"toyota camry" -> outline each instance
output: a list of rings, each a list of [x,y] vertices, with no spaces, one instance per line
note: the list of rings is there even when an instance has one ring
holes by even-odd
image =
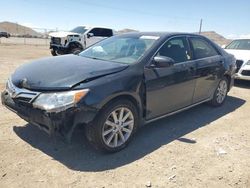
[[[138,129],[142,125],[182,111],[205,102],[209,103],[214,106],[219,106],[223,104],[234,81],[233,76],[236,69],[235,58],[210,40],[200,35],[184,33],[175,33],[139,32],[119,35],[106,39],[88,48],[79,54],[45,58],[21,66],[11,75],[1,96],[3,105],[31,124],[39,127],[51,135],[59,133],[69,141],[76,126],[85,126],[87,138],[97,149],[108,152],[115,152],[124,148],[130,141]]]

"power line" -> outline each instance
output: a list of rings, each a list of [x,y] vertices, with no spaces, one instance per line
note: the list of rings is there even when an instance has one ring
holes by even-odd
[[[154,17],[158,17],[162,18],[164,17],[166,21],[177,21],[179,20],[187,22],[197,22],[198,18],[192,18],[185,15],[185,17],[179,16],[170,16],[159,12],[155,13],[148,11],[143,11],[139,9],[130,9],[107,5],[107,3],[103,4],[104,3],[99,3],[91,2],[88,0],[75,0],[74,3],[74,4],[79,3],[77,4],[82,4],[82,6],[75,6],[74,9],[84,8],[84,6],[92,7],[96,7],[113,10],[114,11],[118,11],[126,13],[130,13],[140,15],[150,16]],[[48,3],[44,1],[36,1],[36,3],[41,5],[50,6],[50,3]],[[62,3],[59,7],[64,8],[68,10],[68,6],[67,6]],[[34,2],[31,0],[25,0],[24,2],[28,3],[29,1],[32,2]],[[93,12],[93,10],[90,11]]]

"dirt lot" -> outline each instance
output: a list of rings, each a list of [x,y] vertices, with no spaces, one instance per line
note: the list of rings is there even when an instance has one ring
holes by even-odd
[[[60,138],[50,138],[43,132],[22,120],[13,113],[0,105],[0,187],[129,187],[144,187],[148,186],[159,187],[250,187],[250,82],[237,82],[236,86],[232,89],[224,106],[217,108],[213,108],[204,104],[182,113],[173,116],[147,125],[142,128],[128,147],[124,150],[116,154],[106,155],[94,151],[87,143],[83,136],[83,130],[79,129],[75,134],[72,145],[65,144]],[[49,50],[45,47],[14,45],[2,45],[0,47],[0,89],[3,90],[5,81],[18,66],[30,60],[50,55]]]

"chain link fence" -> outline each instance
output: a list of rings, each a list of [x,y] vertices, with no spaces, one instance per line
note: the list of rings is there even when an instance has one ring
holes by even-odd
[[[30,45],[45,46],[49,46],[50,42],[50,38],[49,34],[52,32],[55,32],[59,30],[56,28],[52,29],[46,28],[39,28],[27,27],[20,25],[17,23],[12,23],[8,25],[0,25],[0,31],[4,31],[8,32],[11,36],[8,38],[0,37],[0,45],[3,44],[9,45],[13,44],[18,45]],[[218,44],[221,45],[230,43],[231,41],[218,34],[213,31],[207,32],[201,32],[202,23],[201,19],[200,26],[200,34],[206,36]],[[125,29],[118,32],[122,33],[125,33],[130,31],[129,29]]]
[[[7,44],[12,45],[10,44],[19,45],[34,45],[45,46],[49,46],[50,40],[49,33],[54,32],[59,30],[57,29],[37,28],[31,28],[22,26],[18,24],[15,25],[17,26],[6,27],[0,28],[0,31],[4,31],[10,34],[10,36],[9,38],[1,37],[0,40],[0,45],[3,44]]]

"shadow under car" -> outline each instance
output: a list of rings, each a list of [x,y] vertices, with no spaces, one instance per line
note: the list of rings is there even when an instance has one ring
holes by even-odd
[[[154,122],[144,126],[139,130],[129,145],[123,150],[117,153],[109,154],[105,154],[95,151],[87,142],[84,136],[84,131],[82,128],[75,131],[71,144],[67,144],[57,137],[50,138],[45,132],[41,131],[35,126],[27,124],[27,126],[16,126],[13,128],[15,133],[23,140],[35,148],[36,148],[73,170],[82,171],[102,171],[116,168],[135,161],[156,150],[162,146],[167,144],[177,139],[180,141],[191,144],[195,144],[197,142],[182,137],[187,134],[212,122],[234,111],[245,103],[245,100],[235,97],[229,96],[224,104],[224,105],[218,108],[213,108],[205,104],[197,106],[189,110],[180,113]]]

